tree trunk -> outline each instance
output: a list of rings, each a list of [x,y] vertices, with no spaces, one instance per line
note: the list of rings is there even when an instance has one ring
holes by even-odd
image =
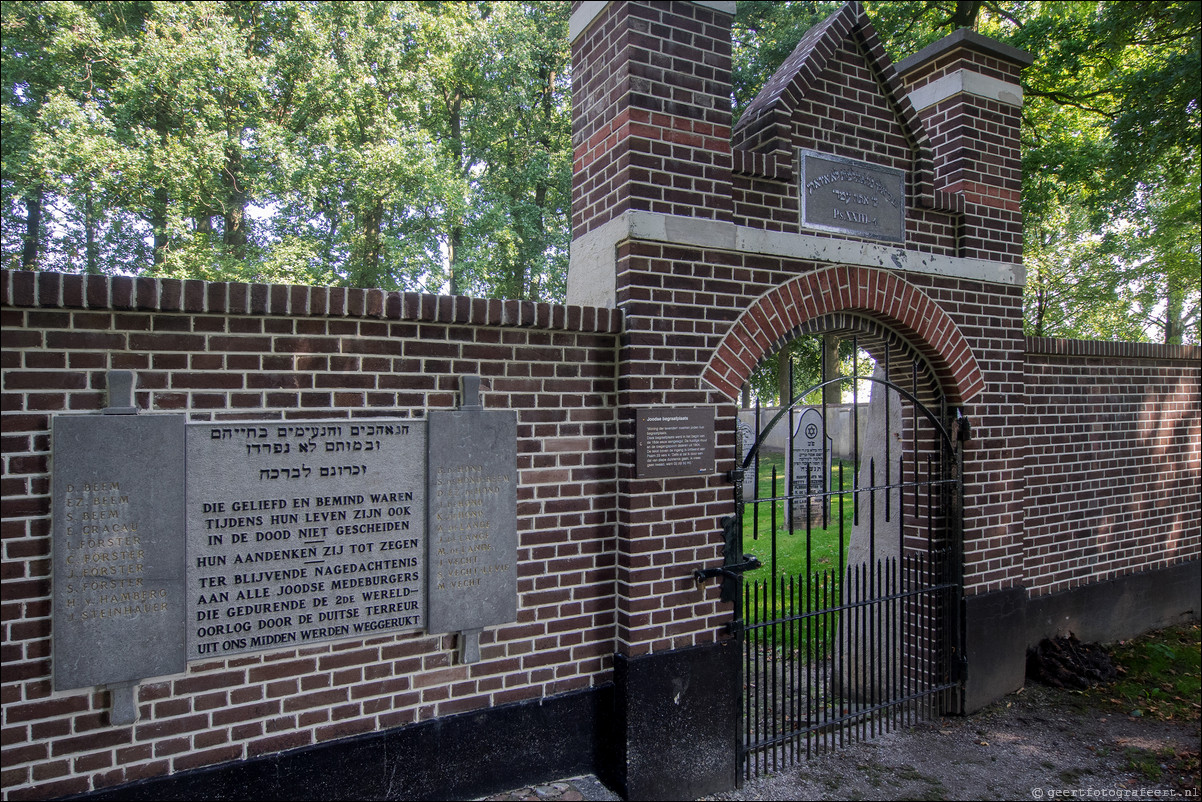
[[[778,368],[777,372],[778,386],[779,406],[786,407],[792,400],[792,385],[791,355],[787,347],[778,352]]]
[[[976,20],[982,3],[978,0],[958,0],[955,5],[955,9],[953,13],[952,24],[955,29],[964,28],[971,28],[975,26]]]
[[[1183,341],[1184,326],[1182,320],[1184,304],[1184,289],[1171,273],[1167,278],[1164,336],[1164,344],[1173,345],[1180,345]]]
[[[26,216],[26,230],[24,238],[22,257],[22,269],[29,270],[35,270],[39,267],[41,227],[41,215],[44,196],[44,188],[39,184],[33,191],[30,197],[25,198]]]
[[[85,193],[85,271],[90,274],[100,274],[98,247],[96,240],[96,223],[92,190],[88,189]]]
[[[168,246],[167,217],[169,199],[166,189],[161,187],[154,190],[151,213],[151,222],[153,233],[153,264],[156,269],[165,265]]]
[[[448,260],[450,273],[448,290],[450,295],[460,295],[460,286],[459,255],[463,237],[463,227],[457,224],[452,224],[448,245]]]
[[[823,348],[825,355],[822,368],[823,374],[821,378],[822,382],[827,382],[840,376],[838,351],[839,353],[840,338],[832,334],[824,334],[823,339]],[[840,384],[836,383],[823,388],[823,399],[827,405],[836,405],[842,403],[842,388]]]
[[[246,260],[248,239],[245,218],[245,211],[248,201],[245,182],[242,172],[242,154],[236,147],[226,147],[226,166],[223,176],[226,187],[226,196],[223,239],[227,255],[239,262]]]

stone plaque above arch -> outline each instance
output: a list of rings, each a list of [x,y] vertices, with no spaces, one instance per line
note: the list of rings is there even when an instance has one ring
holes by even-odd
[[[760,360],[808,320],[835,312],[860,312],[889,326],[915,348],[929,363],[945,395],[952,404],[964,404],[984,389],[985,380],[970,347],[954,321],[922,290],[889,271],[845,265],[821,269],[793,279],[764,293],[736,320],[713,353],[703,372],[703,380],[733,400]]]

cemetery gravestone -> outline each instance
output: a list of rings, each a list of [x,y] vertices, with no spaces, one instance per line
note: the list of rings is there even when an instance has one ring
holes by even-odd
[[[827,437],[825,423],[821,412],[813,407],[805,409],[797,421],[792,441],[791,466],[792,497],[798,498],[810,491],[809,505],[793,503],[793,521],[804,522],[808,511],[812,521],[821,527],[823,508],[827,501],[826,496],[820,495],[830,489],[830,475],[832,444],[831,438]]]

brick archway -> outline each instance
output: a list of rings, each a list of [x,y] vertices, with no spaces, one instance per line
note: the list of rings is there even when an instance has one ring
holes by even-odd
[[[964,404],[984,388],[984,378],[967,342],[951,318],[923,291],[890,272],[878,269],[845,265],[826,268],[800,276],[761,295],[733,324],[705,368],[702,378],[729,398],[737,399],[740,388],[763,357],[789,338],[790,333],[810,319],[837,312],[861,312],[881,321],[906,339],[928,361],[950,404]]]

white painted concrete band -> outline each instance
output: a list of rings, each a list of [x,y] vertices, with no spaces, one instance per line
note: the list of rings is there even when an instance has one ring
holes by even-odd
[[[791,233],[766,231],[730,223],[631,210],[575,240],[571,244],[567,294],[567,303],[614,308],[616,301],[616,246],[626,240],[639,240],[691,247],[760,254],[818,262],[853,265],[969,279],[1001,284],[1020,285],[1025,284],[1025,270],[1021,264],[930,254],[899,247]]]
[[[571,14],[569,22],[569,43],[574,43],[609,4],[609,0],[586,0],[577,7],[576,11]],[[736,0],[693,0],[697,4],[733,16],[736,11]]]
[[[1023,103],[1023,91],[1020,85],[1015,84],[968,70],[962,69],[940,78],[910,93],[909,98],[915,109],[920,111],[960,93],[965,93],[994,100],[1011,105],[1021,107]]]

